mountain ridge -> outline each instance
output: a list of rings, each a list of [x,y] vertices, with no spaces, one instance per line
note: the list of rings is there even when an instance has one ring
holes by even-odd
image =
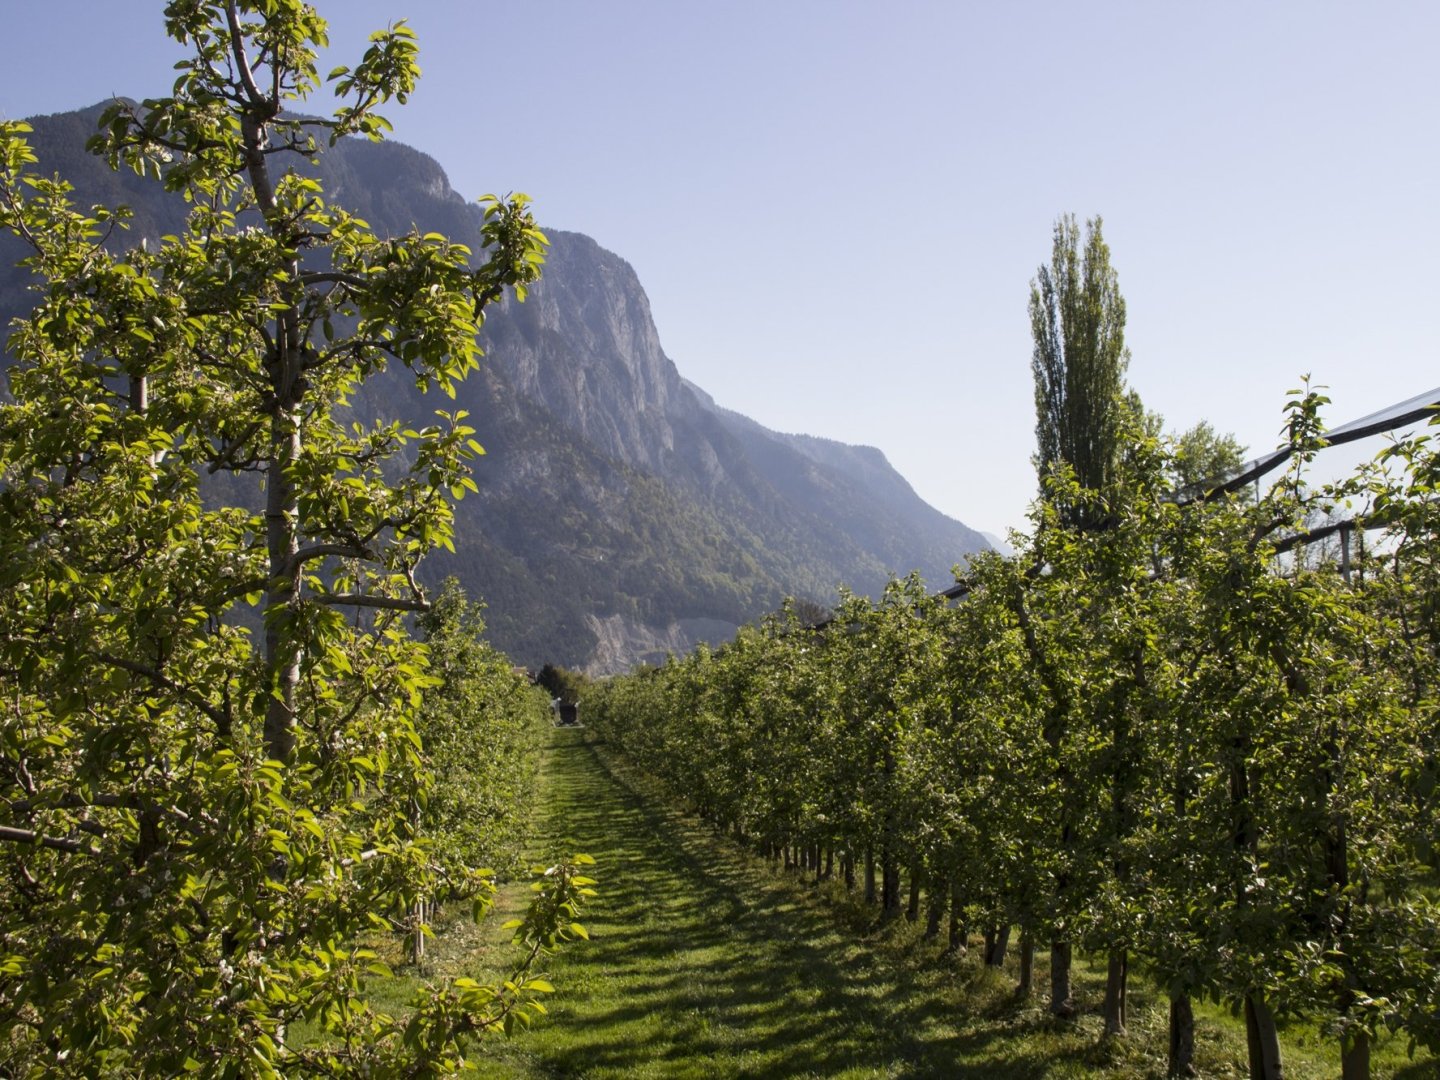
[[[780,434],[726,408],[684,377],[662,347],[643,287],[630,264],[583,233],[547,229],[551,242],[544,273],[523,305],[509,298],[490,312],[480,338],[485,355],[481,370],[460,386],[455,405],[468,410],[488,453],[475,464],[479,492],[456,505],[456,552],[427,560],[422,578],[432,584],[449,572],[487,602],[490,639],[521,663],[557,662],[600,674],[726,636],[790,595],[826,605],[842,583],[861,593],[876,593],[890,575],[917,569],[937,586],[949,581],[949,567],[988,545],[980,534],[924,503],[879,450],[815,436]],[[457,195],[437,160],[401,143],[345,139],[321,156],[318,171],[328,199],[370,222],[377,233],[438,232],[464,243],[479,236],[480,210]],[[185,205],[152,182],[111,170],[77,148],[101,107],[31,119],[42,172],[59,172],[76,187],[76,203],[124,201],[137,211],[129,243],[182,229]],[[366,382],[350,407],[377,415],[424,416],[432,406],[419,396],[402,368],[392,367]],[[23,278],[8,257],[0,265],[0,313],[23,311]]]

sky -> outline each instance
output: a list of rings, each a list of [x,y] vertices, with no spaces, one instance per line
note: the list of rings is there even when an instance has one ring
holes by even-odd
[[[1128,309],[1129,385],[1177,431],[1205,419],[1258,454],[1278,444],[1285,396],[1307,374],[1329,394],[1332,426],[1440,385],[1440,228],[1440,3],[1285,0],[1198,3],[934,0],[566,0],[502,5],[480,0],[321,0],[332,34],[322,71],[358,58],[368,32],[404,17],[419,36],[424,77],[407,105],[386,109],[396,138],[434,156],[462,195],[527,191],[544,226],[586,233],[633,264],[648,293],[663,347],[685,377],[768,427],[878,446],[927,501],[968,525],[996,533],[1023,526],[1036,486],[1028,293],[1059,215],[1100,216]],[[164,37],[160,3],[140,0],[0,0],[8,46],[0,74],[0,117],[12,119],[167,91],[179,51]]]

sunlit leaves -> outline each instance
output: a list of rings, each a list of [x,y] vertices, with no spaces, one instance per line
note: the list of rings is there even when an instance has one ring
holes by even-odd
[[[50,1067],[78,1074],[244,1071],[258,1075],[392,1071],[401,1060],[442,1071],[459,1064],[458,1037],[535,1011],[529,968],[551,940],[564,939],[586,889],[561,873],[508,988],[440,990],[402,1023],[363,1004],[362,980],[387,974],[363,940],[404,924],[421,896],[472,896],[482,913],[494,879],[470,867],[508,855],[517,840],[510,800],[523,801],[533,707],[492,653],[486,671],[438,673],[403,616],[428,604],[414,572],[425,553],[452,544],[450,498],[469,490],[475,431],[455,409],[413,426],[345,414],[364,378],[391,362],[448,393],[479,361],[473,339],[486,305],[536,277],[543,240],[521,201],[490,206],[477,269],[470,248],[436,235],[383,238],[335,206],[298,159],[319,152],[311,131],[378,136],[388,127],[374,107],[408,97],[418,74],[414,36],[402,25],[377,34],[358,64],[334,77],[344,102],[333,121],[310,122],[291,110],[318,86],[317,53],[326,43],[325,21],[299,0],[174,1],[166,9],[166,30],[193,51],[178,67],[172,97],[107,109],[92,148],[183,195],[192,206],[184,229],[122,252],[126,212],[72,207],[67,184],[39,177],[21,124],[0,125],[0,225],[26,245],[37,305],[11,337],[10,399],[0,411],[0,652],[0,763],[6,887],[0,890],[0,1073]],[[512,710],[502,761],[490,772],[445,777],[420,728],[446,743],[436,712],[445,693],[460,708]],[[472,844],[416,815],[469,781],[496,804]],[[335,1041],[305,1048],[286,1035],[302,1019]],[[469,713],[442,749],[460,759]]]
[[[1439,1044],[1440,929],[1435,910],[1436,711],[1436,466],[1432,432],[1404,439],[1381,456],[1404,470],[1369,471],[1333,492],[1307,487],[1302,467],[1321,439],[1320,395],[1302,391],[1288,405],[1286,431],[1299,450],[1299,466],[1263,495],[1175,504],[1174,482],[1197,463],[1195,440],[1174,447],[1147,430],[1129,431],[1105,492],[1083,488],[1071,470],[1056,470],[1015,559],[981,556],[966,569],[967,597],[953,608],[934,602],[915,581],[894,581],[878,602],[847,596],[820,632],[783,618],[742,630],[732,643],[592,688],[586,720],[718,826],[772,849],[821,843],[846,862],[891,850],[954,903],[957,919],[1066,935],[1092,949],[1141,955],[1171,993],[1239,1003],[1250,996],[1317,1017],[1331,1034],[1402,1029],[1423,1043]],[[1379,550],[1353,549],[1347,576],[1336,561],[1275,556],[1273,544],[1345,495],[1366,500],[1388,534]]]

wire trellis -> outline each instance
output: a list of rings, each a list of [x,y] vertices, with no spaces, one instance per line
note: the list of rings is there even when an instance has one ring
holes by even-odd
[[[1409,424],[1436,416],[1440,411],[1440,386],[1351,421],[1325,433],[1322,450],[1392,431]],[[1236,475],[1220,482],[1197,484],[1198,492],[1175,500],[1181,506],[1218,499],[1248,486],[1286,463],[1296,452],[1295,446],[1286,446],[1247,462]],[[1342,571],[1348,575],[1349,554],[1348,537],[1366,527],[1363,520],[1352,517],[1282,538],[1273,544],[1277,555],[1340,534]],[[948,601],[964,598],[971,590],[970,583],[960,582],[935,594]],[[814,629],[823,629],[829,621],[815,625]]]

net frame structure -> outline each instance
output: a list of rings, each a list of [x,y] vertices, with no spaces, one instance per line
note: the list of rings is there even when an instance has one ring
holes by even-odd
[[[1323,435],[1322,450],[1390,432],[1410,424],[1440,416],[1440,386],[1398,402],[1327,431]],[[1180,506],[1213,501],[1240,490],[1282,466],[1294,456],[1299,448],[1292,443],[1247,462],[1236,475],[1198,485],[1177,495],[1174,501]],[[1337,535],[1341,536],[1341,571],[1349,579],[1349,535],[1366,528],[1363,519],[1352,517],[1278,539],[1272,545],[1277,555]],[[961,599],[971,592],[971,584],[962,581],[936,594],[948,601]],[[815,629],[823,629],[828,623],[816,624]]]
[[[1324,433],[1320,450],[1387,433],[1410,424],[1440,416],[1440,386],[1350,421]],[[1235,475],[1202,483],[1178,493],[1173,501],[1179,506],[1213,501],[1240,490],[1279,468],[1292,458],[1299,448],[1291,444],[1246,462]],[[1348,581],[1350,566],[1349,535],[1367,528],[1362,518],[1351,517],[1281,538],[1272,544],[1277,555],[1339,534],[1341,540],[1341,571]],[[948,602],[962,599],[970,594],[973,587],[969,582],[962,581],[933,595]],[[804,627],[808,631],[823,631],[833,625],[835,619],[827,619]],[[1042,567],[1033,566],[1030,573],[1042,573]]]

